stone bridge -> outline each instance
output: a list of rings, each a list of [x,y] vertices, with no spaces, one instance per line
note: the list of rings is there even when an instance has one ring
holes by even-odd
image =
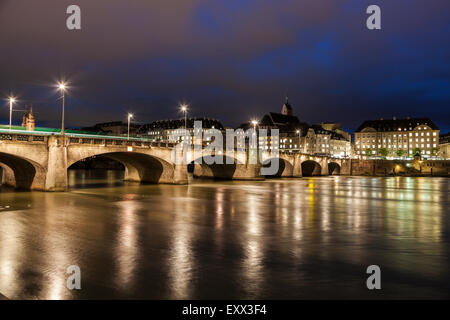
[[[261,167],[266,165],[273,159],[279,159],[279,169],[274,176],[281,177],[299,177],[312,175],[349,174],[350,160],[332,159],[327,157],[311,156],[299,154],[281,154],[275,158],[271,158],[270,154],[262,154],[263,164],[250,164],[248,160],[251,155],[249,151],[240,153],[236,151],[221,156],[225,158],[232,158],[232,164],[208,164],[207,157],[212,155],[202,150],[199,157],[207,163],[195,164],[196,153],[192,150],[185,151],[174,149],[174,144],[164,143],[157,143],[135,139],[128,140],[124,137],[84,136],[73,134],[62,136],[58,134],[44,134],[37,132],[24,133],[0,132],[0,166],[2,173],[2,183],[25,189],[52,191],[66,191],[68,185],[67,170],[72,164],[87,158],[100,155],[117,161],[123,164],[125,168],[125,180],[141,182],[179,184],[188,184],[188,162],[193,168],[193,173],[195,177],[231,179],[265,179],[261,174]],[[187,162],[180,161],[184,156]]]

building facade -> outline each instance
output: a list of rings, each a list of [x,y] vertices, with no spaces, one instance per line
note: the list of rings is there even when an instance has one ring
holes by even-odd
[[[440,158],[449,159],[450,159],[450,133],[446,133],[448,134],[441,135],[439,139],[439,146],[438,155]]]
[[[349,133],[343,131],[339,123],[323,123],[311,126],[304,122],[300,121],[298,117],[293,115],[293,108],[289,103],[288,96],[281,109],[281,113],[270,112],[261,119],[258,125],[260,129],[268,129],[268,137],[259,136],[259,143],[260,149],[266,150],[270,149],[290,153],[299,152],[314,155],[323,155],[335,157],[351,157],[351,137]],[[279,129],[279,141],[277,141],[270,136],[270,129]]]
[[[120,136],[121,135],[128,135],[128,123],[120,121],[111,121],[113,122],[98,123],[91,127],[84,127],[80,130],[91,131],[96,132],[104,134],[108,134]],[[134,123],[130,123],[130,135],[135,135],[140,127],[140,125]]]
[[[355,148],[356,156],[360,158],[375,158],[379,157],[386,158],[411,158],[417,155],[427,158],[436,157],[439,143],[439,128],[428,118],[416,118],[396,119],[395,117],[391,120],[383,120],[385,119],[365,121],[355,132]]]
[[[174,120],[159,120],[142,126],[137,133],[140,136],[148,138],[153,141],[170,142],[175,143],[180,142],[185,140],[185,119],[176,119]],[[202,136],[204,135],[207,129],[216,129],[224,133],[224,128],[219,120],[206,118],[189,118],[186,122],[186,130],[190,137],[192,144],[200,144],[204,141],[195,141],[196,136],[199,136],[198,132],[194,132],[194,125],[195,121],[201,121],[202,125]],[[211,140],[211,138],[206,136],[204,139],[206,142],[206,146]]]
[[[26,128],[26,130],[31,131],[35,129],[35,119],[33,113],[32,106],[30,106],[29,111],[24,114],[23,117],[22,125],[21,126]]]

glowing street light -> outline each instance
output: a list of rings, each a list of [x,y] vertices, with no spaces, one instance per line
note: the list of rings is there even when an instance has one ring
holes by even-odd
[[[128,114],[128,141],[130,137],[130,121],[132,117],[133,119],[133,114],[129,113]]]
[[[296,132],[299,136],[299,152],[301,152],[301,130],[296,130]]]
[[[187,116],[188,106],[187,104],[184,104],[180,105],[181,112],[182,111],[184,114],[184,121],[185,127],[184,125],[185,129],[184,127],[185,130],[184,132],[185,136],[185,139],[187,139]]]
[[[184,104],[183,103],[180,107],[182,112],[184,113],[185,123],[185,132],[187,128],[187,117],[188,105]]]
[[[251,124],[253,125],[254,130],[253,135],[256,136],[256,126],[258,125],[258,121],[256,120],[251,120]],[[257,137],[256,138],[256,146],[258,149],[258,144]]]
[[[62,118],[61,131],[61,135],[64,135],[65,133],[65,126],[64,122],[65,116],[65,96],[66,84],[63,82],[59,82],[58,84],[58,88],[61,92],[62,98]]]
[[[9,96],[10,111],[9,128],[10,131],[12,127],[12,114],[13,102],[14,104],[16,100],[15,98],[11,96],[10,98]]]

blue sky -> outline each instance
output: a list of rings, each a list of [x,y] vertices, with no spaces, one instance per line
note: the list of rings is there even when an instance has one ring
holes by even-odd
[[[450,131],[450,44],[448,40],[450,31],[450,2],[446,0],[393,0],[389,1],[341,0],[229,0],[225,1],[207,0],[165,1],[118,0],[113,2],[105,0],[52,1],[0,0],[0,95],[7,97],[11,89],[21,99],[16,109],[23,110],[25,104],[33,104],[38,124],[52,126],[59,125],[60,110],[52,84],[61,77],[67,78],[71,86],[67,101],[67,121],[70,126],[85,126],[111,120],[125,120],[127,112],[134,112],[139,123],[179,117],[177,106],[180,102],[188,102],[192,115],[221,119],[225,125],[236,126],[252,117],[280,110],[287,90],[296,115],[306,122],[337,121],[349,130],[355,130],[363,120],[396,117],[429,117],[445,132]],[[65,27],[66,7],[76,2],[82,9],[82,31],[68,31]],[[378,4],[382,11],[382,30],[370,31],[365,27],[366,9],[369,4]],[[0,111],[0,121],[7,122],[9,109],[5,103]],[[13,114],[16,122],[20,122],[21,110]]]

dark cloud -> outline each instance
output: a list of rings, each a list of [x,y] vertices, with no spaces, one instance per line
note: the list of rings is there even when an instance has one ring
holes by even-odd
[[[124,118],[127,111],[134,111],[141,122],[177,117],[177,104],[182,101],[190,102],[193,114],[219,118],[227,125],[236,125],[251,118],[280,108],[284,94],[288,90],[296,113],[308,122],[336,121],[353,130],[363,119],[396,116],[429,116],[445,130],[449,130],[450,74],[449,59],[450,47],[448,43],[450,4],[448,0],[378,1],[382,9],[382,31],[370,31],[365,28],[365,10],[372,1],[358,0],[238,0],[218,1],[196,0],[187,1],[101,0],[54,1],[10,0],[0,2],[0,93],[6,96],[12,89],[18,94],[22,103],[34,103],[39,124],[58,125],[59,110],[56,92],[49,87],[59,78],[66,77],[72,85],[68,99],[68,123],[73,126]],[[82,31],[68,31],[65,27],[66,9],[69,4],[78,4],[82,10]],[[0,115],[6,121],[6,108]]]

